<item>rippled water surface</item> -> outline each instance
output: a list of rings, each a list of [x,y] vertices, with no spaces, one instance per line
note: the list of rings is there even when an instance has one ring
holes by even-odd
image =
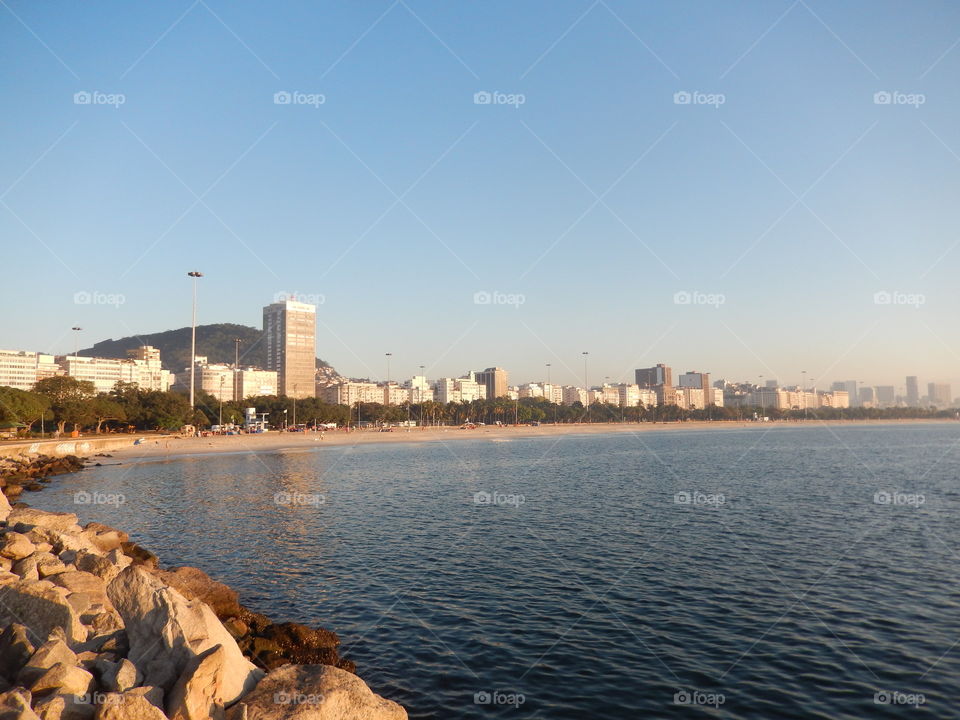
[[[245,604],[272,617],[322,625],[340,633],[343,651],[374,690],[407,706],[413,718],[584,718],[659,717],[780,718],[957,717],[960,710],[960,484],[960,424],[926,426],[759,428],[613,435],[326,448],[253,455],[225,455],[99,468],[56,479],[48,491],[26,498],[43,509],[66,510],[123,528],[168,564],[194,564],[236,588]],[[82,492],[123,493],[123,505],[75,505],[74,494]],[[477,504],[478,492],[495,493],[513,505]],[[902,492],[891,505],[875,493]],[[675,502],[679,492],[703,504]],[[322,504],[276,504],[292,498]],[[496,691],[496,701],[523,704],[483,704]],[[676,703],[688,698],[715,706]]]

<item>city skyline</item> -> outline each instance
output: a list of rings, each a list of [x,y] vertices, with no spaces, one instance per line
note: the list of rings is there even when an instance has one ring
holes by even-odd
[[[319,8],[295,5],[262,12],[247,6],[189,5],[128,7],[118,3],[96,17],[69,5],[53,15],[34,5],[6,5],[0,27],[5,46],[24,68],[4,86],[9,125],[0,182],[0,225],[6,259],[21,270],[4,283],[3,299],[31,310],[7,316],[0,345],[70,353],[72,324],[95,340],[184,326],[189,315],[182,257],[201,269],[199,323],[225,317],[256,327],[263,298],[288,290],[317,298],[320,353],[349,376],[378,374],[377,356],[393,349],[398,370],[433,362],[441,375],[458,372],[483,354],[521,377],[536,377],[544,361],[574,382],[585,350],[597,376],[621,376],[668,355],[685,368],[710,363],[713,376],[846,377],[881,385],[908,374],[960,386],[960,342],[954,330],[957,206],[960,132],[953,121],[960,103],[954,82],[960,62],[951,28],[960,23],[960,7],[919,10],[896,3],[747,3],[737,8],[565,2],[452,7],[434,2]]]

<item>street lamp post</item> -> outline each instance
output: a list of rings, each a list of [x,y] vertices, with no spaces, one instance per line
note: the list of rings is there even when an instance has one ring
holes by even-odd
[[[235,346],[235,354],[234,377],[233,400],[238,402],[241,398],[239,396],[240,392],[239,385],[240,385],[239,374],[239,347],[241,342],[242,342],[240,338],[234,338]]]
[[[807,383],[806,379],[807,371],[802,369],[802,375],[803,379],[802,384],[803,409],[804,411],[804,419],[807,419],[807,402],[806,391]]]
[[[198,271],[191,271],[186,274],[193,279],[193,292],[192,313],[191,336],[190,375],[190,402],[191,408],[195,408],[195,369],[196,347],[196,316],[197,294],[197,280],[204,275]]]
[[[590,407],[589,388],[587,368],[587,363],[589,352],[584,350],[582,353],[584,360],[584,370],[585,392],[585,400],[587,407],[587,421],[590,422]]]
[[[295,431],[297,426],[297,417],[296,413],[297,403],[298,384],[296,382],[294,385],[293,410],[293,422]]]
[[[392,356],[392,352],[385,353],[387,368],[387,374],[386,378],[387,382],[387,385],[389,385],[390,379],[390,360]]]
[[[219,407],[218,420],[218,424],[220,427],[222,433],[222,417],[223,395],[223,391],[224,379],[222,375],[220,377]]]
[[[76,333],[74,336],[75,340],[75,350],[74,357],[76,358],[78,354],[79,337],[79,333],[84,329],[76,326],[70,329]]]

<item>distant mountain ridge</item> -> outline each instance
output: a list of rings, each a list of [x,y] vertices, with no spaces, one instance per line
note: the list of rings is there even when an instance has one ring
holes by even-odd
[[[241,339],[239,351],[241,367],[249,365],[264,368],[266,364],[266,351],[262,330],[252,327],[229,323],[198,325],[196,329],[196,355],[207,357],[209,362],[232,364],[235,358],[235,339]],[[127,351],[145,345],[151,345],[159,350],[164,368],[178,373],[189,366],[191,337],[191,327],[101,341],[89,348],[79,350],[78,354],[84,356],[115,358],[127,358]],[[317,368],[328,368],[326,375],[339,376],[326,361],[316,358]]]

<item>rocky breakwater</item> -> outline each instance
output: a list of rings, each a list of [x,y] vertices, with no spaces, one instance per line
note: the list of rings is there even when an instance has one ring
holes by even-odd
[[[400,720],[408,716],[402,707],[373,693],[336,654],[337,635],[292,624],[277,624],[240,606],[233,591],[193,568],[158,570],[156,556],[132,543],[123,532],[95,523],[80,527],[74,514],[45,512],[19,505],[11,507],[5,495],[0,498],[0,720],[285,720]]]
[[[74,455],[55,457],[43,455],[38,455],[33,457],[23,458],[0,458],[0,488],[8,498],[17,498],[24,490],[33,491],[42,490],[45,483],[49,482],[50,476],[78,471],[84,469],[84,460]]]

